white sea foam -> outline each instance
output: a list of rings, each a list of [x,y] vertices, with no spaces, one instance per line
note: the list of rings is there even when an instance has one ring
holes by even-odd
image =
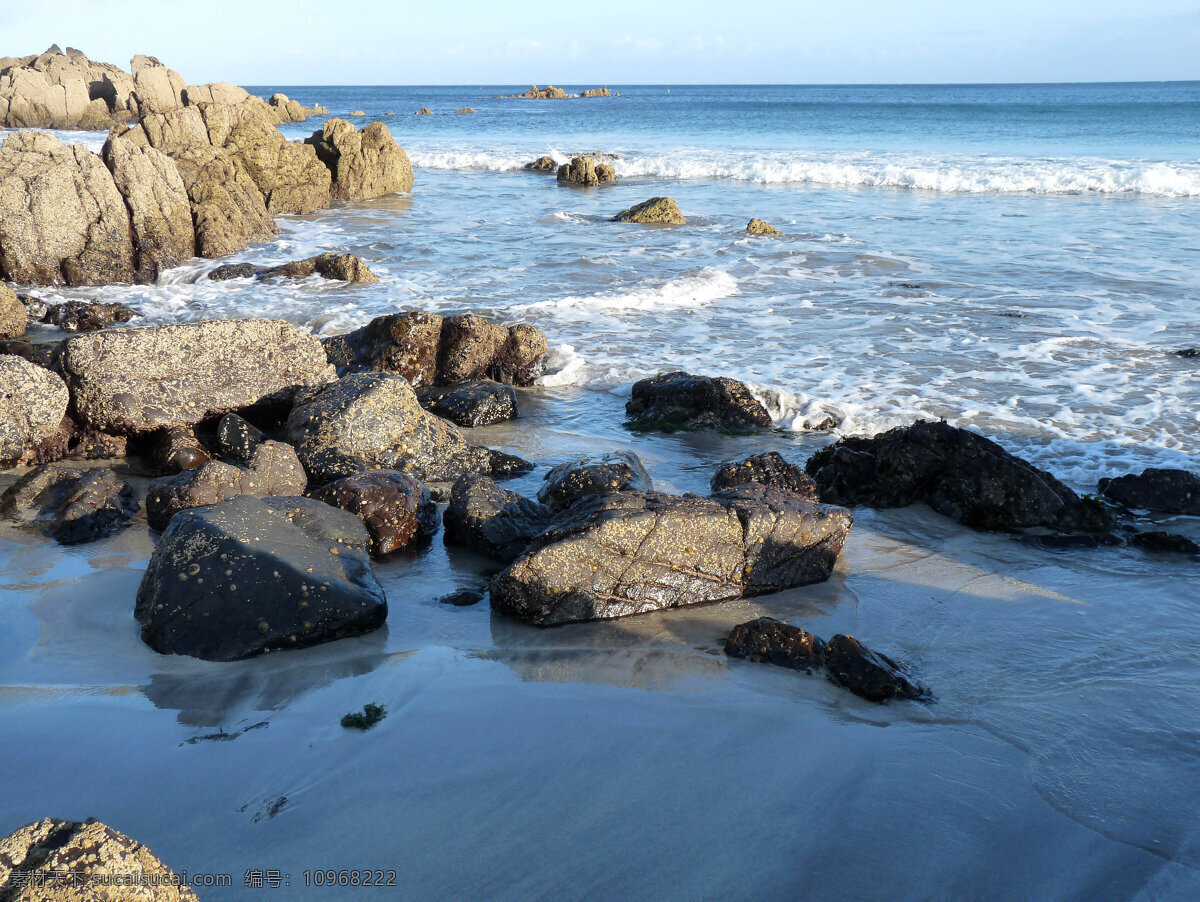
[[[537,302],[518,308],[529,311],[548,311],[574,308],[610,311],[653,311],[706,305],[738,293],[738,282],[730,273],[710,267],[705,267],[697,272],[676,278],[663,283],[645,283],[630,291],[590,296],[573,296]]]

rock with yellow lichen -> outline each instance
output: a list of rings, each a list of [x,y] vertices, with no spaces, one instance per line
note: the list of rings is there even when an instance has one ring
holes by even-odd
[[[183,511],[174,517],[151,558],[138,593],[134,614],[141,625],[143,640],[159,653],[188,655],[206,660],[232,661],[271,651],[303,647],[371,631],[382,625],[388,616],[385,596],[370,567],[368,530],[357,516],[310,498],[239,496],[214,505]]]
[[[611,494],[623,491],[653,491],[652,481],[637,455],[630,451],[618,451],[593,458],[587,457],[560,464],[549,471],[537,494],[538,500],[555,511],[563,510],[581,498],[589,496]]]

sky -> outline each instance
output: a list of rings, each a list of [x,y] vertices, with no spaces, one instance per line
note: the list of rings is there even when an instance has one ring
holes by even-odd
[[[79,48],[91,58],[126,65],[134,53],[153,54],[193,83],[227,81],[245,85],[436,84],[473,85],[584,85],[723,83],[924,83],[1167,80],[1200,80],[1200,0],[1010,0],[939,2],[932,0],[844,0],[657,3],[652,0],[603,0],[591,4],[513,3],[458,0],[440,3],[307,0],[255,2],[223,0],[56,0],[43,3],[0,3],[0,56],[40,52],[53,43]]]

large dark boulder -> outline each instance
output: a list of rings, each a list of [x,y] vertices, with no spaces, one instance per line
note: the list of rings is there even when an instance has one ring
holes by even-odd
[[[802,467],[788,462],[778,453],[773,451],[748,457],[738,461],[723,464],[710,482],[712,492],[718,492],[746,484],[759,484],[790,492],[812,501],[819,501],[819,494],[815,483]]]
[[[772,420],[765,408],[751,393],[744,383],[725,377],[712,378],[680,372],[672,372],[634,383],[626,409],[630,428],[641,430],[673,431],[692,429],[713,429],[729,431],[743,431],[771,427]]]
[[[1164,469],[1150,468],[1137,475],[1131,474],[1115,478],[1099,480],[1099,490],[1105,498],[1129,508],[1176,514],[1200,515],[1200,475],[1180,469]]]
[[[902,667],[885,655],[872,651],[852,636],[846,635],[836,635],[826,644],[825,661],[830,677],[835,683],[870,701],[881,702],[895,698],[906,699],[918,699],[928,695],[928,691],[911,679]]]
[[[847,511],[808,503],[794,496],[756,486],[761,498],[749,492],[707,499],[692,495],[674,496],[657,493],[625,492],[580,499],[532,541],[530,549],[490,583],[492,606],[499,611],[540,626],[619,617],[704,602],[721,601],[828,579],[852,521]]]
[[[309,498],[240,496],[215,505],[184,511],[173,519],[152,557],[138,593],[135,614],[147,644],[162,654],[183,654],[214,661],[232,661],[275,650],[304,647],[377,629],[387,617],[386,598],[372,571],[367,551],[369,536],[361,520],[350,513]]]
[[[1099,501],[1081,497],[1050,474],[1009,453],[984,436],[940,422],[919,421],[911,426],[896,428],[871,438],[847,437],[815,454],[805,466],[817,485],[822,499],[828,503],[893,508],[923,501],[937,511],[976,529],[1004,530],[1043,527],[1065,532],[1104,533],[1113,527],[1112,519]]]
[[[769,617],[762,617],[734,627],[727,638],[724,648],[725,653],[732,657],[747,659],[756,663],[766,663],[810,673],[823,668],[825,663],[825,644],[823,640],[800,628]]]
[[[307,478],[294,450],[286,443],[267,441],[259,445],[252,454],[248,468],[212,460],[168,478],[158,480],[151,484],[146,501],[148,523],[152,529],[163,531],[179,511],[216,503],[240,495],[271,496],[294,496],[303,494],[307,487]]]
[[[582,497],[617,493],[623,491],[653,492],[652,481],[637,455],[628,450],[601,455],[595,458],[584,458],[559,464],[546,474],[544,484],[538,489],[537,499],[554,511],[561,511]]]
[[[65,545],[86,543],[115,534],[127,526],[137,512],[138,506],[131,487],[108,469],[78,469],[41,466],[24,475],[0,496],[0,516],[40,530],[43,534]]]
[[[401,470],[423,481],[449,481],[467,473],[505,476],[528,471],[533,466],[510,455],[468,443],[457,428],[422,409],[410,384],[401,376],[389,373],[372,372],[353,374],[299,398],[287,421],[287,435],[314,481],[322,483],[370,469]]]
[[[371,537],[371,552],[376,555],[385,555],[433,535],[441,525],[437,507],[431,500],[428,488],[409,474],[386,470],[380,470],[353,475],[330,483],[312,493],[311,497],[355,514],[364,522]]]
[[[417,390],[417,398],[425,409],[460,426],[471,428],[489,425],[516,418],[517,414],[516,392],[511,386],[489,380],[473,380],[446,386],[433,386]]]
[[[238,415],[230,413],[222,417],[217,426],[217,445],[219,454],[227,460],[248,463],[252,458],[256,449],[267,440],[266,434]]]
[[[526,550],[534,539],[550,525],[555,515],[547,506],[500,487],[492,479],[482,476],[462,476],[454,484],[448,506],[444,514],[445,540],[448,545],[457,545],[469,548],[507,564],[512,562]]]

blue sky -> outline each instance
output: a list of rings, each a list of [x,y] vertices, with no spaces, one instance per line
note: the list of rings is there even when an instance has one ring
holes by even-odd
[[[219,80],[245,84],[422,84],[845,83],[1159,80],[1200,79],[1200,2],[1079,0],[966,3],[927,0],[790,2],[762,0],[738,3],[693,0],[671,4],[614,0],[589,3],[420,2],[257,2],[149,0],[57,0],[51,4],[0,2],[0,55],[39,52],[53,42],[77,47],[93,58],[124,64],[136,52],[155,54],[194,83]]]

